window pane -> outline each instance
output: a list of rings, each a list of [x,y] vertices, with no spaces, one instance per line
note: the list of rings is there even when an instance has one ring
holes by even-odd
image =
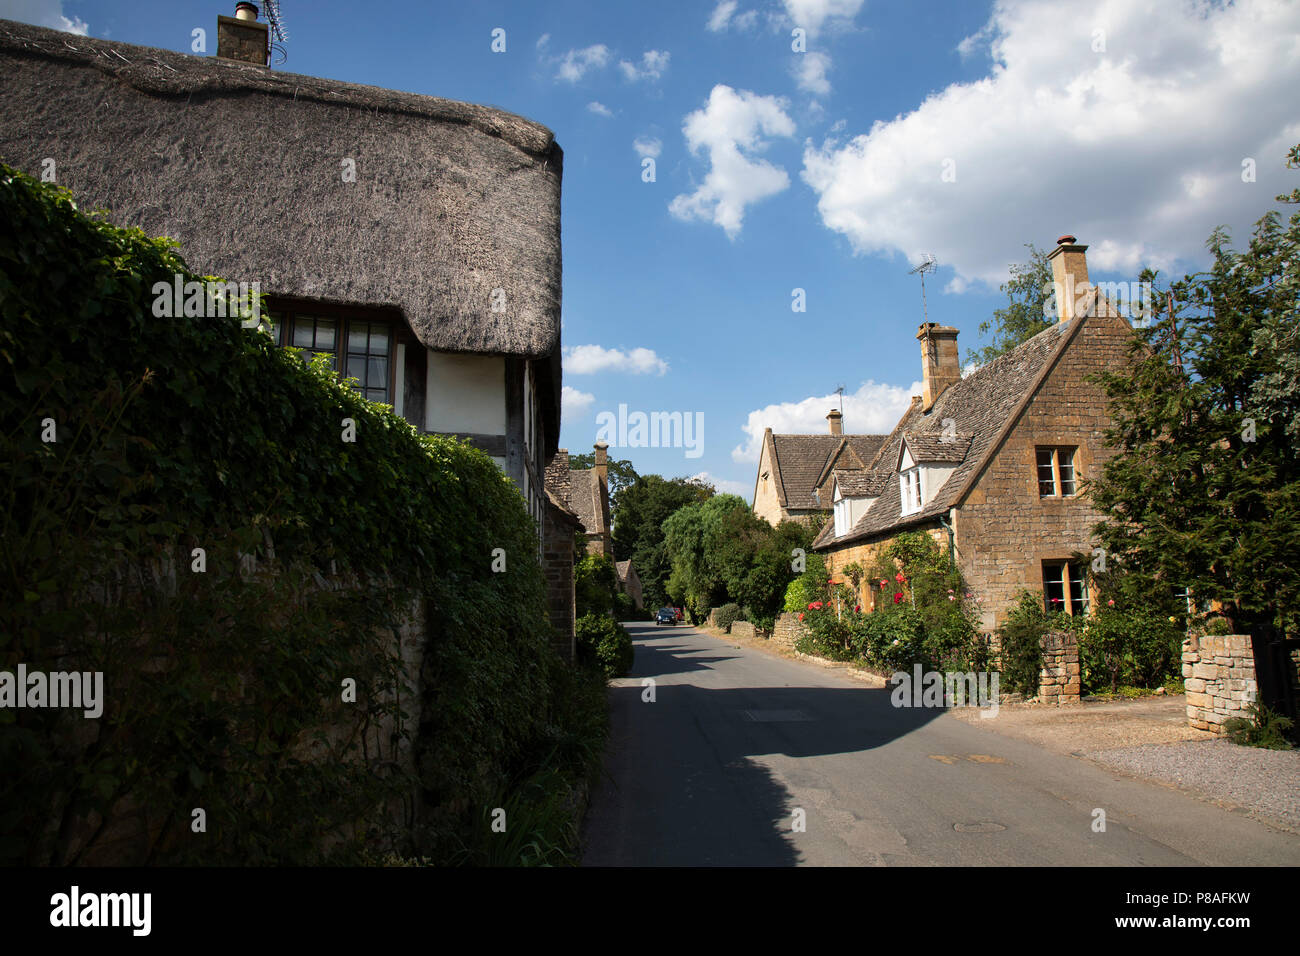
[[[349,353],[348,357],[345,377],[350,378],[356,378],[363,387],[366,383],[366,360],[364,355],[358,355]]]
[[[382,325],[372,322],[369,326],[370,333],[369,348],[370,354],[387,355],[389,351],[389,334],[387,329]]]
[[[1045,601],[1047,611],[1059,611],[1065,609],[1064,602],[1065,596],[1062,575],[1063,567],[1059,565],[1045,565],[1043,573]]]
[[[351,322],[349,326],[348,347],[349,351],[364,353],[367,349],[367,344],[369,324],[364,322]]]
[[[1061,495],[1075,495],[1074,454],[1074,449],[1062,449],[1058,451],[1061,483]]]
[[[316,320],[316,336],[315,347],[322,350],[333,350],[335,346],[335,319],[322,318]]]
[[[1037,467],[1039,490],[1040,497],[1047,497],[1056,495],[1055,482],[1053,471],[1053,449],[1037,449]]]
[[[371,356],[368,361],[368,377],[366,381],[367,386],[374,387],[385,387],[388,380],[388,360],[384,357],[377,357]]]
[[[314,324],[311,318],[299,317],[294,320],[293,339],[292,344],[297,347],[310,348],[314,344],[313,339]]]
[[[1086,594],[1083,576],[1080,568],[1073,566],[1067,566],[1070,589],[1070,610],[1072,614],[1078,615],[1085,613]]]

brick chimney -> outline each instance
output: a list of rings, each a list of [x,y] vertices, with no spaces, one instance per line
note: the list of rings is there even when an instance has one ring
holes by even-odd
[[[267,24],[258,21],[258,9],[252,2],[238,2],[234,17],[218,16],[217,39],[217,57],[240,61],[266,67],[269,62],[269,29]]]
[[[957,345],[958,329],[927,322],[920,326],[916,338],[921,342],[923,382],[922,409],[927,412],[947,387],[961,379],[961,368]]]
[[[842,435],[842,413],[836,409],[832,409],[826,417],[829,423],[830,434],[834,436],[838,436]]]
[[[608,444],[602,441],[598,441],[594,446],[594,465],[600,484],[607,486],[608,482],[607,474],[608,466],[607,452]]]
[[[1059,237],[1057,247],[1047,256],[1052,266],[1054,289],[1059,322],[1067,322],[1075,317],[1076,302],[1090,287],[1086,258],[1087,245],[1079,245],[1072,234]]]

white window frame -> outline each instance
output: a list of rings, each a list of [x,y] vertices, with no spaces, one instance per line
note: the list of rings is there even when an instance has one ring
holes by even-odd
[[[922,484],[922,474],[919,464],[899,472],[900,488],[900,494],[902,505],[901,512],[903,516],[914,514],[922,510],[924,498]]]

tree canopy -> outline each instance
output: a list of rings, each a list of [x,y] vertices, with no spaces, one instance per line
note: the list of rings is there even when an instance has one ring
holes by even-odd
[[[613,509],[613,539],[616,560],[631,559],[641,582],[645,600],[651,604],[664,604],[668,602],[666,586],[671,569],[669,560],[664,550],[663,523],[679,508],[704,500],[713,494],[713,489],[705,484],[680,478],[666,479],[658,475],[645,475],[637,478],[633,483],[622,490]]]
[[[1030,254],[1029,262],[1009,265],[1010,279],[999,287],[1008,297],[1008,304],[994,312],[991,319],[981,323],[979,330],[981,340],[992,330],[992,342],[981,348],[968,350],[967,361],[983,365],[1008,352],[1055,323],[1056,319],[1047,312],[1046,304],[1052,297],[1052,271],[1047,252],[1038,249],[1032,244],[1026,244]]]
[[[1108,370],[1097,377],[1112,401],[1113,425],[1106,438],[1117,451],[1086,490],[1107,519],[1095,528],[1109,559],[1168,588],[1188,588],[1199,601],[1217,600],[1238,630],[1273,624],[1295,631],[1300,587],[1300,348],[1297,307],[1300,296],[1300,212],[1285,223],[1275,209],[1259,219],[1245,251],[1234,251],[1226,228],[1216,228],[1206,242],[1213,261],[1208,271],[1186,276],[1155,297],[1166,313],[1134,334],[1131,368]],[[1290,150],[1289,167],[1300,168],[1300,146]],[[1300,203],[1300,189],[1276,199]]]

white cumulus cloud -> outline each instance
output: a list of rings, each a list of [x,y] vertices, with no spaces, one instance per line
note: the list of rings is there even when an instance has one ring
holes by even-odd
[[[724,32],[730,27],[740,31],[747,31],[753,29],[759,16],[756,9],[737,14],[738,0],[721,0],[714,9],[706,25],[707,29],[712,32]]]
[[[593,394],[584,392],[566,385],[562,387],[561,398],[562,402],[561,415],[567,419],[575,415],[581,415],[596,401]]]
[[[822,52],[813,51],[796,55],[794,68],[792,72],[799,89],[817,95],[828,95],[832,89],[827,77],[831,64],[831,56]]]
[[[592,374],[608,371],[619,371],[635,374],[665,374],[669,368],[668,364],[657,356],[654,350],[642,347],[629,350],[609,349],[594,344],[571,347],[564,350],[563,369],[568,374]]]
[[[828,22],[849,23],[857,15],[863,4],[863,0],[783,0],[786,12],[794,26],[804,28],[811,37],[817,35]]]
[[[619,67],[626,79],[633,82],[641,80],[658,81],[661,77],[663,72],[667,70],[672,55],[667,51],[649,50],[644,52],[639,66],[631,61],[625,60],[620,61]]]
[[[589,71],[602,68],[608,63],[610,56],[609,49],[603,44],[597,44],[580,49],[571,49],[559,57],[556,78],[567,82],[576,83]]]
[[[633,146],[634,150],[642,157],[647,157],[656,158],[662,153],[662,142],[658,138],[647,136],[634,139]]]
[[[683,220],[699,219],[720,226],[732,240],[741,230],[746,207],[789,188],[789,178],[785,170],[753,155],[767,146],[767,136],[791,137],[795,131],[795,123],[784,111],[784,100],[718,84],[714,87],[704,108],[687,115],[682,130],[692,154],[707,154],[711,169],[693,193],[677,195],[669,205],[670,213]]]
[[[841,143],[834,139],[805,146],[803,178],[815,191],[823,224],[847,237],[857,252],[904,256],[909,262],[930,251],[957,274],[954,292],[975,279],[994,285],[1006,278],[1008,263],[1024,260],[1026,241],[1048,249],[1067,231],[1090,246],[1089,260],[1099,270],[1134,273],[1147,263],[1167,271],[1176,260],[1198,258],[1211,227],[1227,223],[1244,246],[1243,229],[1270,208],[1274,195],[1289,188],[1281,162],[1287,148],[1300,140],[1294,93],[1300,85],[1300,4],[1277,0],[1242,0],[1234,5],[1133,3],[1105,0],[1072,3],[1064,20],[1059,3],[1042,0],[997,0],[990,23],[958,48],[967,56],[986,50],[992,64],[986,78],[941,89],[908,112]],[[1242,182],[1242,163],[1249,158],[1257,163],[1258,183]]]
[[[593,101],[587,104],[587,110],[592,113],[604,117],[612,117],[614,113],[607,107],[598,101]]]
[[[62,0],[0,0],[0,18],[42,26],[82,36],[88,35],[89,26],[86,22],[75,16],[70,18],[64,14]]]
[[[733,449],[731,456],[737,462],[758,463],[765,429],[770,427],[777,434],[829,434],[826,416],[830,410],[839,408],[840,396],[835,393],[790,402],[776,403],[750,412],[743,428],[747,440]],[[905,388],[867,380],[853,393],[845,393],[843,397],[843,428],[846,434],[888,434],[910,404],[911,395],[921,395],[922,383],[916,382]]]

